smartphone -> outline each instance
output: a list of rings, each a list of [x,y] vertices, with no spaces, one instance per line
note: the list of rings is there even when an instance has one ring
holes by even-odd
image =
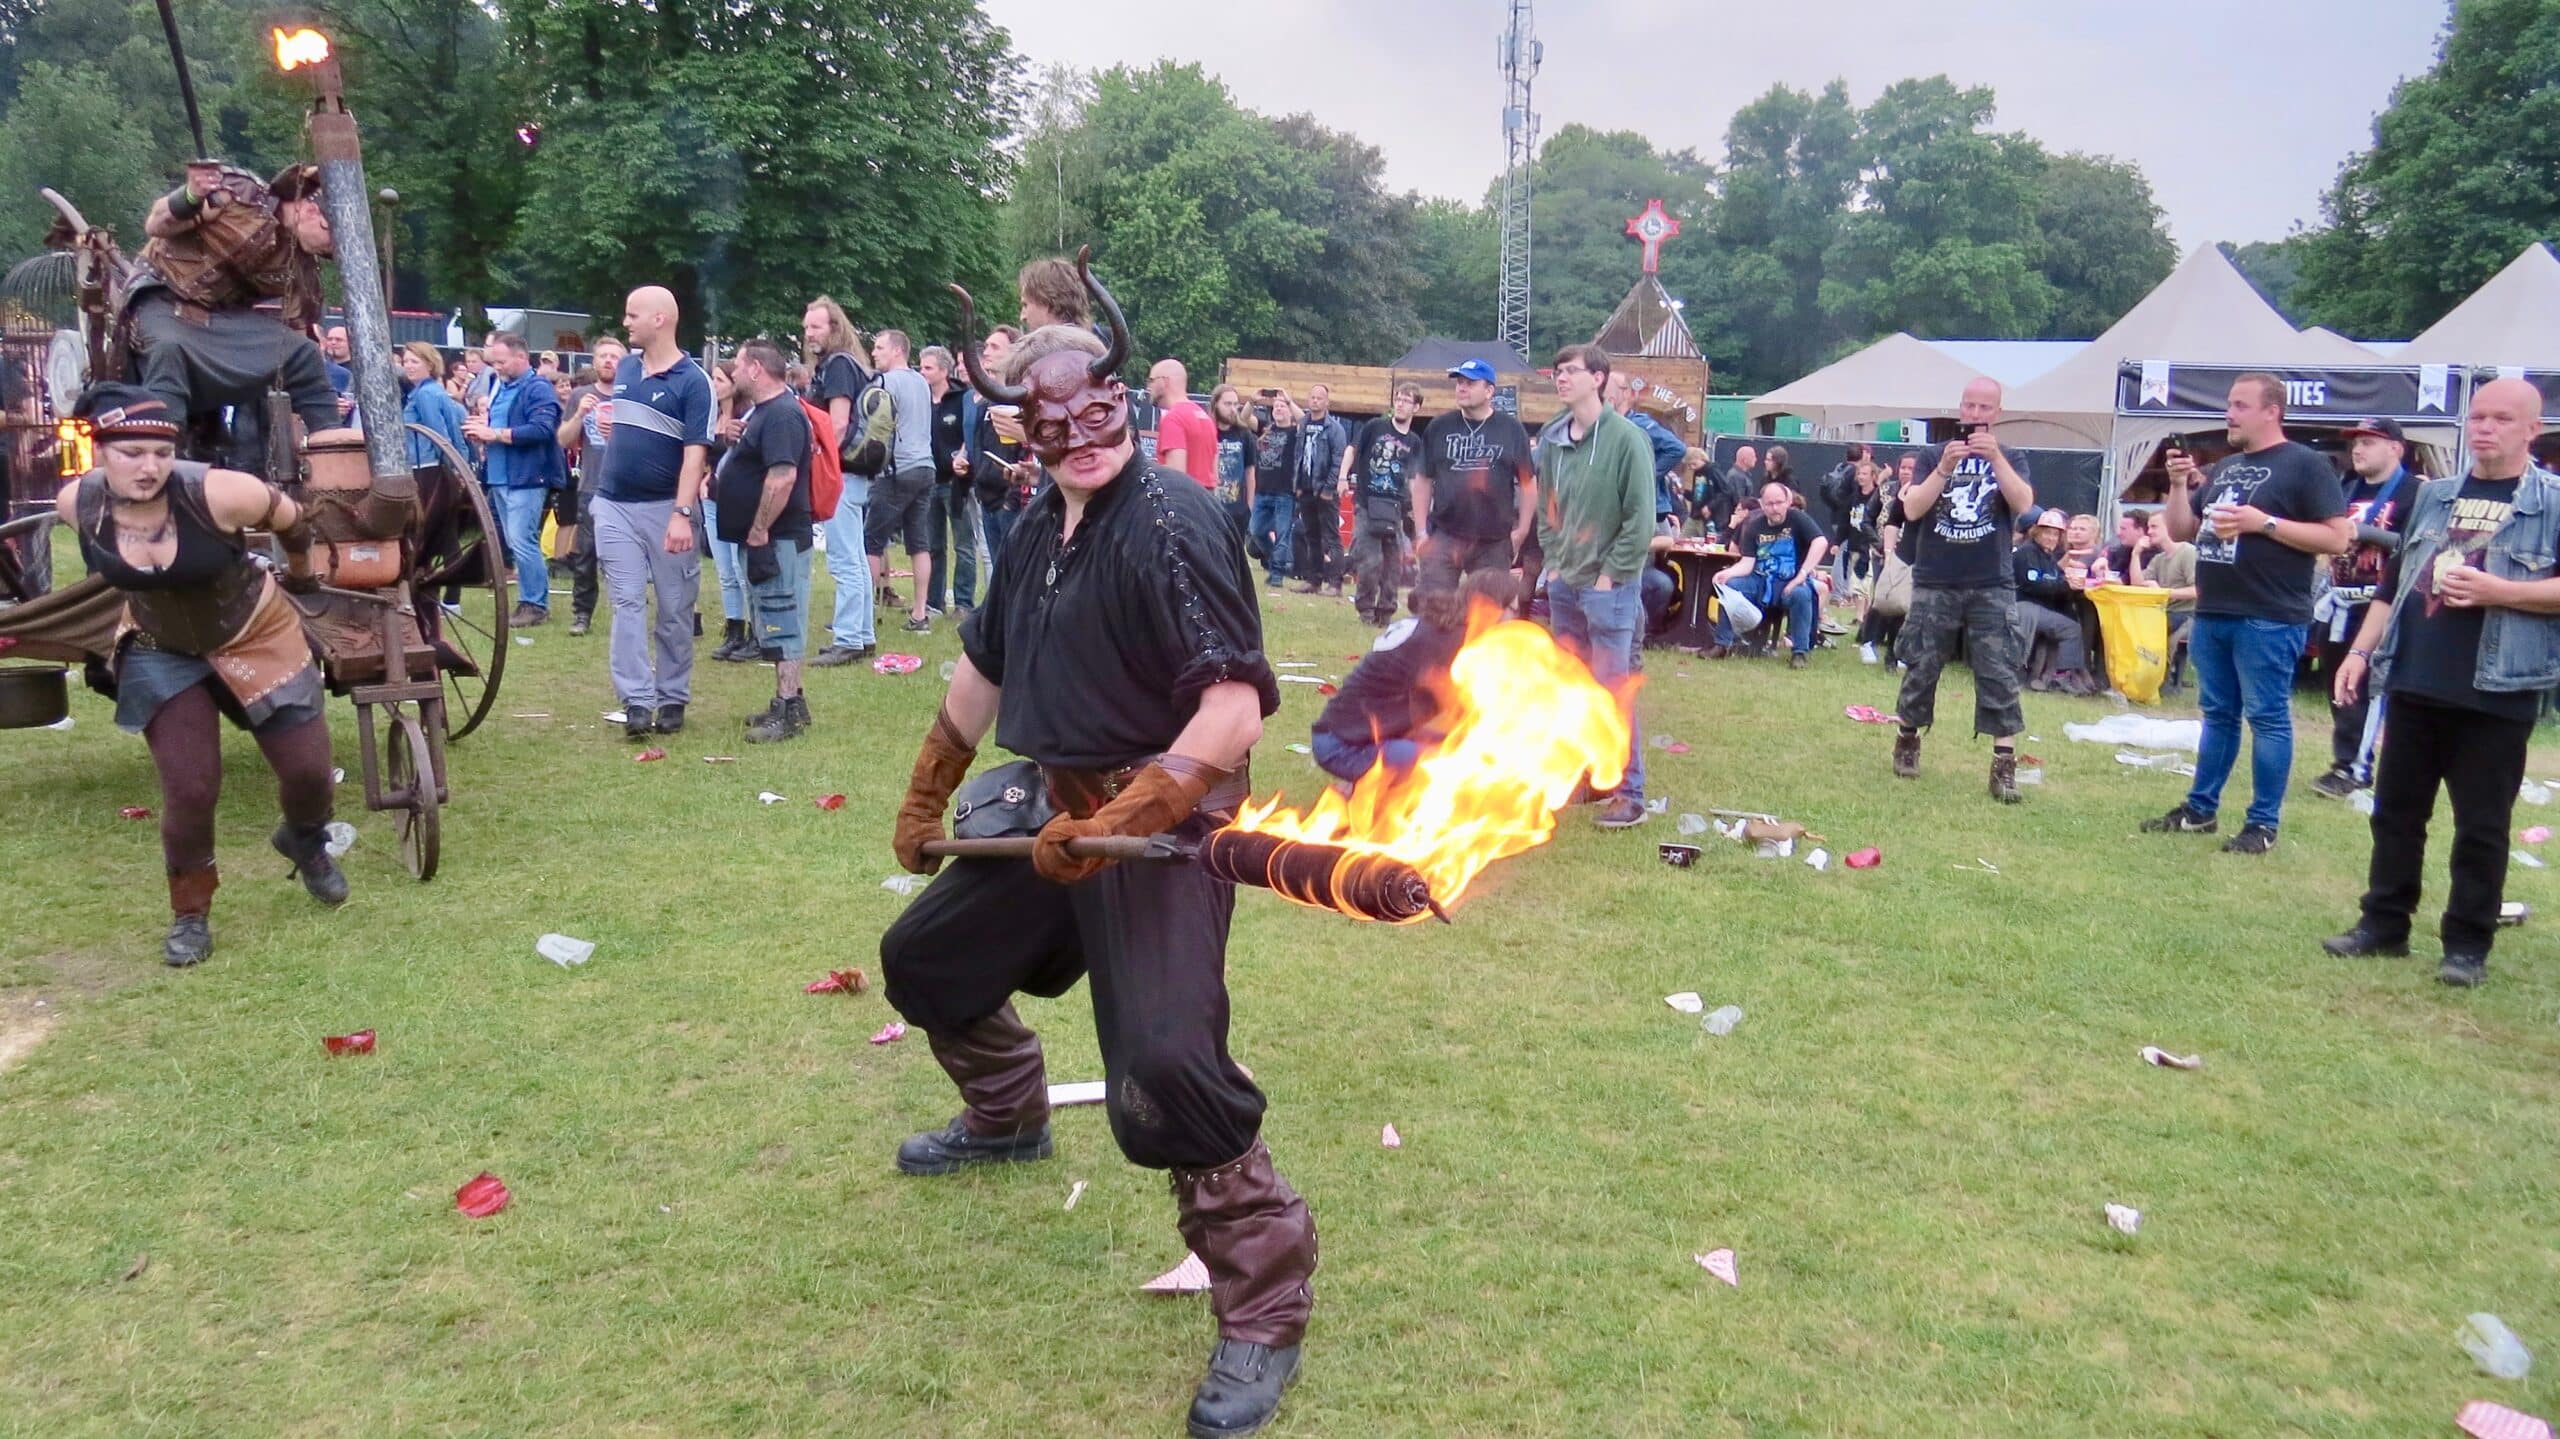
[[[1281,391],[1275,388],[1265,388],[1257,391],[1259,398],[1266,400],[1272,400],[1280,397]]]
[[[1968,441],[1988,428],[1986,424],[1959,425],[1959,436]]]

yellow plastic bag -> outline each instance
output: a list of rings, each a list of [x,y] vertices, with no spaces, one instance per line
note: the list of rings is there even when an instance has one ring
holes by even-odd
[[[2167,674],[2169,644],[2168,593],[2165,588],[2105,585],[2084,592],[2098,612],[2108,675],[2114,687],[2135,703],[2155,703]]]

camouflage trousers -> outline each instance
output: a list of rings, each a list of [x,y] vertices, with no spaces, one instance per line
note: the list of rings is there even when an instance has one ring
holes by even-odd
[[[2013,626],[2014,592],[2004,587],[1949,589],[1915,586],[1895,656],[1908,666],[1896,705],[1902,725],[1921,730],[1932,726],[1940,674],[1961,632],[1975,680],[1975,734],[1998,737],[2023,731],[2017,641]]]

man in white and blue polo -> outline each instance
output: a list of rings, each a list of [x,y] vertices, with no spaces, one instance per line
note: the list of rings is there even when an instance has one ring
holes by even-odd
[[[633,291],[626,303],[625,326],[635,351],[618,366],[610,438],[592,516],[597,558],[613,614],[608,653],[609,673],[624,706],[627,737],[680,732],[689,700],[699,576],[699,540],[695,520],[711,439],[713,400],[709,377],[677,346],[677,306],[668,290],[652,286]],[[646,621],[649,592],[657,600],[654,624]]]

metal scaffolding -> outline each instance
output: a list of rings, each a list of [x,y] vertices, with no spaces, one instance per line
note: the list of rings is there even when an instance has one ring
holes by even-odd
[[[1537,151],[1538,117],[1532,108],[1532,82],[1540,66],[1544,46],[1535,38],[1532,0],[1509,0],[1509,28],[1499,41],[1499,67],[1505,77],[1506,95],[1503,122],[1506,154],[1499,219],[1500,239],[1497,329],[1499,338],[1519,354],[1528,355],[1531,305],[1532,169]]]

